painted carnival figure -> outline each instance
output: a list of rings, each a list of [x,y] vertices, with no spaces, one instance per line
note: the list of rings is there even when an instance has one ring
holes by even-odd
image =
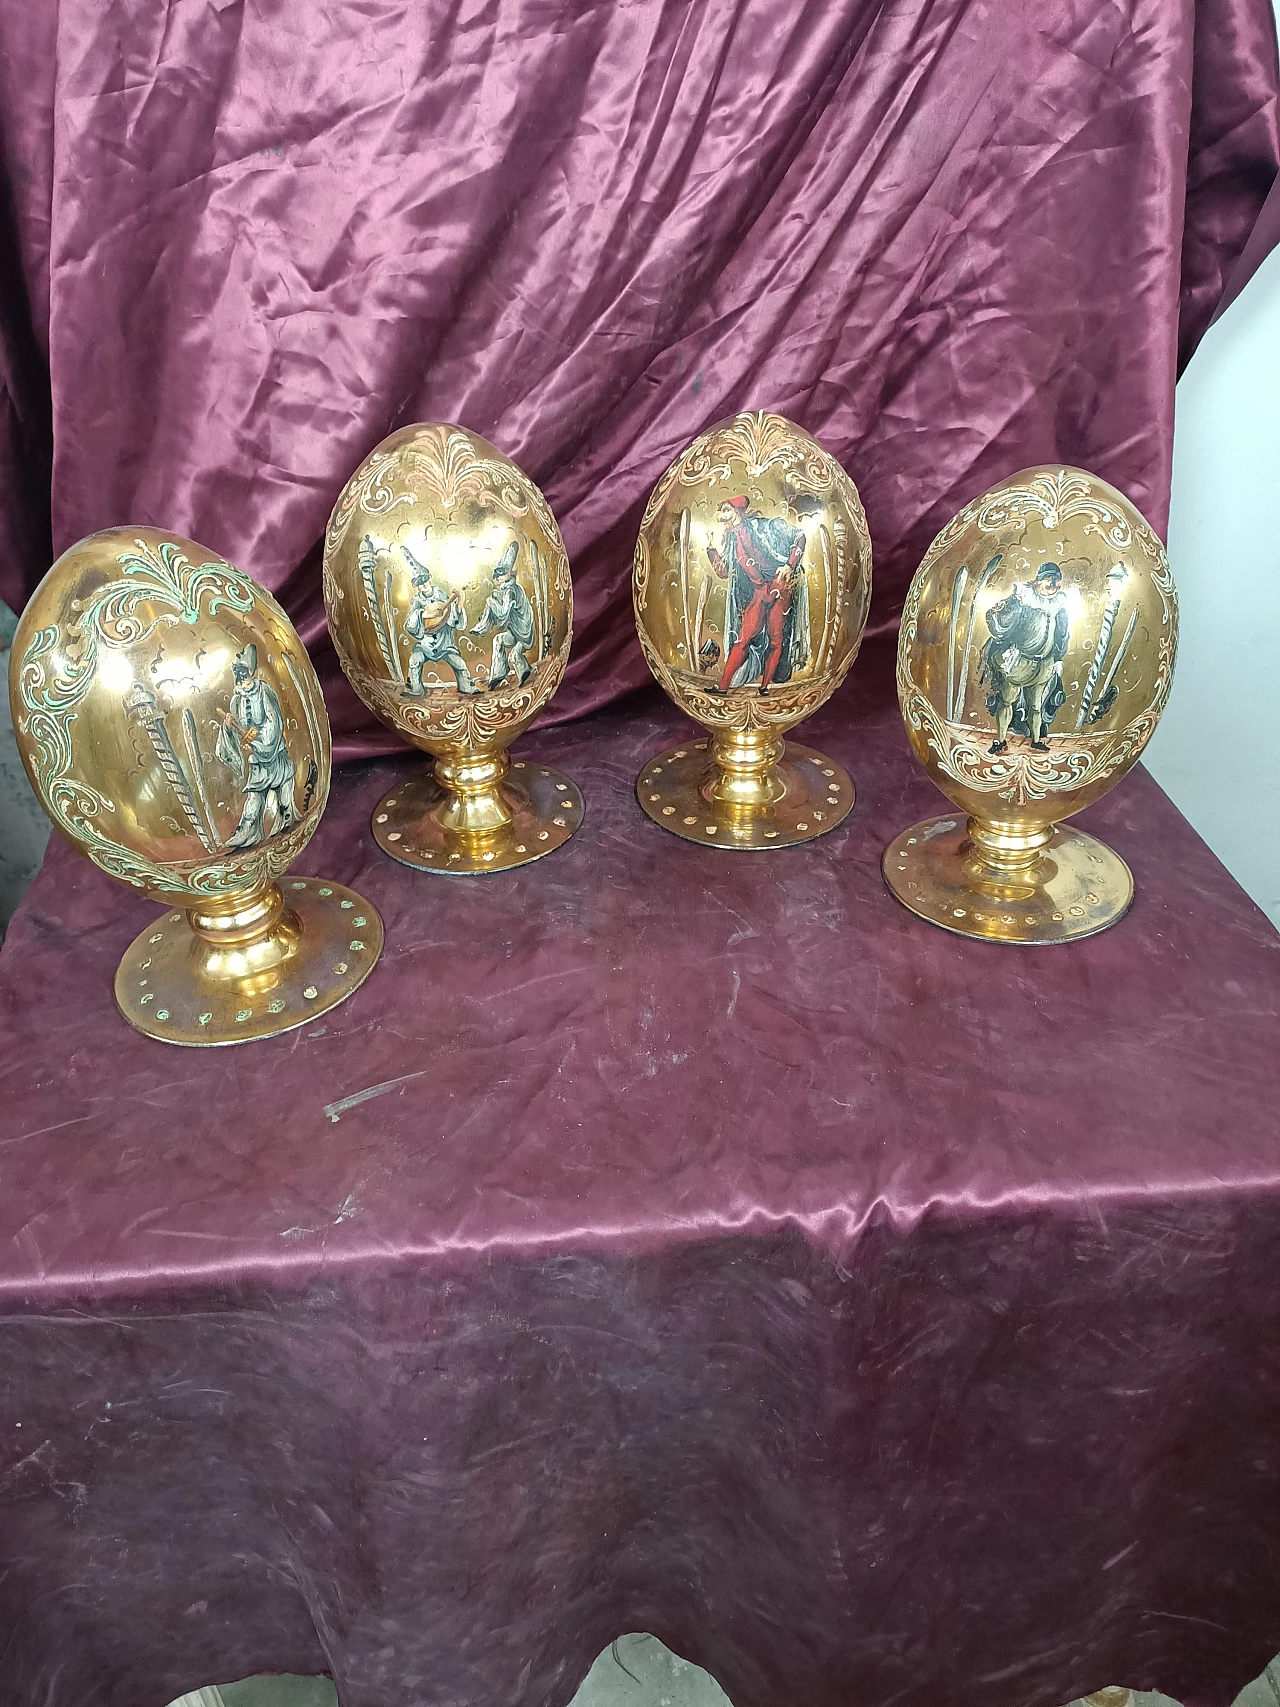
[[[807,584],[803,564],[806,540],[803,530],[784,519],[768,517],[749,507],[747,496],[735,496],[720,503],[717,514],[724,529],[722,547],[709,546],[707,555],[718,578],[729,580],[725,628],[726,653],[717,692],[758,682],[761,696],[775,683],[784,684],[809,661],[810,640]]]
[[[245,799],[237,828],[225,844],[228,849],[249,849],[266,840],[268,812],[274,812],[274,834],[289,830],[299,821],[294,802],[295,768],[286,744],[282,711],[275,689],[259,674],[257,647],[250,642],[233,659],[234,688],[228,712],[223,715],[215,748],[218,758],[240,777]]]
[[[980,680],[990,685],[986,708],[996,716],[996,738],[988,751],[995,753],[1005,752],[1010,729],[1028,737],[1034,750],[1047,751],[1046,733],[1065,698],[1061,672],[1069,641],[1069,621],[1060,568],[1053,563],[1043,563],[1033,582],[1017,583],[1009,595],[985,613],[991,637],[983,647]]]
[[[465,624],[465,615],[457,593],[449,593],[434,582],[431,571],[402,546],[402,550],[412,572],[413,591],[404,625],[405,633],[412,643],[404,692],[407,697],[422,697],[428,689],[423,680],[423,669],[429,663],[443,663],[453,672],[459,693],[472,697],[482,691],[472,679],[457,646],[456,631]]]
[[[471,634],[479,636],[496,630],[488,685],[491,690],[502,686],[514,672],[517,685],[522,684],[533,672],[526,653],[534,643],[535,623],[531,601],[518,579],[516,569],[519,546],[513,539],[493,569],[493,589],[479,619],[470,630]]]

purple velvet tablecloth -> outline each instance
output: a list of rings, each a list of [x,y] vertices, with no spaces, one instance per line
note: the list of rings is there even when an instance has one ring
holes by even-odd
[[[919,924],[881,886],[882,844],[939,799],[909,757],[878,646],[805,734],[852,768],[860,795],[850,820],[818,843],[772,855],[729,855],[684,844],[647,823],[631,796],[637,767],[681,725],[652,697],[526,740],[583,784],[588,817],[571,845],[540,864],[486,880],[433,880],[386,861],[367,836],[368,813],[399,761],[345,773],[303,868],[356,885],[385,915],[387,953],[365,988],[311,1029],[237,1049],[185,1053],[131,1033],[111,1004],[113,966],[153,910],[56,844],[0,955],[0,1623],[5,1702],[39,1707],[156,1707],[187,1687],[260,1669],[332,1670],[347,1707],[562,1707],[601,1646],[625,1629],[648,1629],[716,1674],[738,1707],[1048,1707],[1114,1680],[1219,1707],[1280,1648],[1280,1154],[1274,1102],[1280,939],[1143,772],[1084,818],[1133,865],[1138,899],[1117,929],[1066,949],[1018,950],[970,943]]]

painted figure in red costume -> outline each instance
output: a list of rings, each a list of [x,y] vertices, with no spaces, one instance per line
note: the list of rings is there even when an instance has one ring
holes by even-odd
[[[783,519],[768,517],[749,507],[748,497],[735,495],[719,504],[718,516],[725,529],[722,548],[708,548],[708,557],[718,577],[729,580],[725,627],[726,656],[718,687],[710,691],[723,693],[735,687],[757,683],[763,696],[775,682],[782,685],[809,660],[809,629],[807,588],[803,559],[807,540],[802,529]]]

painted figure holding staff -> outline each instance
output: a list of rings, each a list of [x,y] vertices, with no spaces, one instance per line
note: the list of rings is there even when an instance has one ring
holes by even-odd
[[[991,686],[986,705],[996,718],[997,734],[989,752],[1005,752],[1010,728],[1028,737],[1034,750],[1047,751],[1045,734],[1065,699],[1061,668],[1069,644],[1069,620],[1060,567],[1047,561],[1039,567],[1034,582],[1017,583],[1010,594],[986,612],[986,619],[991,636],[983,648],[980,678]]]

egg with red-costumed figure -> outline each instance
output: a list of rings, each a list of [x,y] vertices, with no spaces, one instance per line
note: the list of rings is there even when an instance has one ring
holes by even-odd
[[[854,786],[847,771],[827,755],[786,739],[786,732],[817,710],[844,680],[860,648],[871,594],[871,545],[857,488],[838,462],[807,432],[776,414],[754,411],[717,424],[688,446],[658,481],[642,519],[633,565],[633,599],[639,640],[651,671],[675,703],[707,732],[661,753],[644,766],[636,786],[640,805],[656,824],[701,845],[744,851],[777,849],[824,834],[842,821],[854,804]]]

